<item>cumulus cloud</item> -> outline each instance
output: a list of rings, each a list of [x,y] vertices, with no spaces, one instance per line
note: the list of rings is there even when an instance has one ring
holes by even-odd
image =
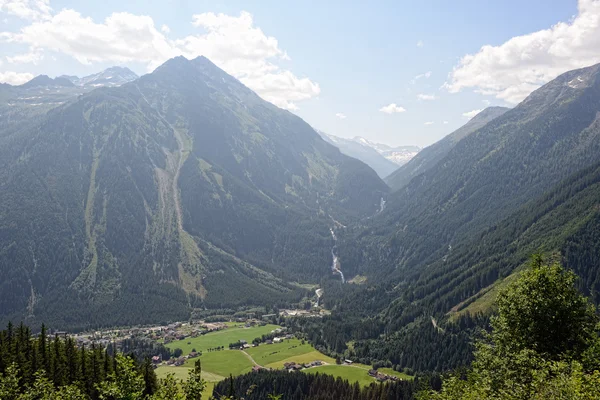
[[[417,96],[418,100],[427,101],[431,101],[437,99],[437,98],[438,97],[433,94],[418,94]]]
[[[476,109],[471,111],[463,113],[462,115],[467,118],[470,119],[472,118],[482,111],[481,109]]]
[[[150,71],[168,59],[181,54],[191,59],[203,55],[247,85],[265,99],[283,108],[293,110],[297,108],[296,102],[318,96],[320,92],[319,85],[306,77],[298,77],[292,72],[279,66],[276,62],[290,59],[286,52],[280,48],[277,39],[267,35],[255,25],[251,14],[243,12],[238,16],[210,13],[193,15],[192,24],[202,32],[171,40],[165,36],[165,25],[159,31],[151,17],[123,12],[110,14],[103,22],[96,22],[74,10],[66,9],[43,20],[34,20],[17,32],[0,32],[0,40],[11,43],[26,44],[37,49],[58,52],[72,57],[84,65],[99,62],[114,62],[118,63],[135,62],[145,63]]]
[[[49,0],[0,0],[0,11],[17,17],[22,19],[33,20],[46,19],[50,17],[51,9],[49,5]]]
[[[44,57],[43,52],[39,49],[31,48],[29,52],[12,56],[7,56],[6,58],[9,63],[17,64],[22,63],[31,63],[37,65]]]
[[[394,103],[391,103],[390,105],[384,106],[379,109],[379,111],[387,114],[400,113],[404,112],[407,110],[406,109]]]
[[[578,14],[568,22],[560,22],[550,28],[513,38],[498,46],[485,45],[477,53],[464,56],[450,74],[449,82],[445,85],[450,92],[457,92],[469,88],[486,95],[491,95],[511,103],[517,103],[538,87],[566,71],[594,64],[600,62],[600,0],[578,0]]]
[[[418,40],[416,44],[417,47],[422,47],[424,46],[424,42],[422,40]]]
[[[161,31],[166,34],[170,33],[170,27],[165,24],[164,23],[161,27]]]
[[[447,124],[450,122],[447,121],[443,121],[443,124]]]
[[[341,113],[336,113],[335,116],[340,119],[345,119],[348,117],[345,114]]]
[[[7,83],[13,85],[19,85],[27,82],[33,79],[34,75],[30,73],[20,73],[11,71],[7,71],[3,72],[0,71],[0,83]]]
[[[428,126],[429,125],[433,125],[434,123],[435,122],[427,121],[429,122],[425,122],[424,125]]]

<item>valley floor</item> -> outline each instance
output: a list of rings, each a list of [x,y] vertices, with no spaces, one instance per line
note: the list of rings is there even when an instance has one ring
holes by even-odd
[[[281,327],[274,325],[259,326],[247,328],[243,324],[194,338],[170,342],[167,347],[171,349],[181,348],[184,355],[188,354],[194,349],[203,354],[198,358],[189,358],[182,366],[170,366],[161,364],[155,371],[159,379],[172,372],[179,379],[186,379],[189,369],[193,367],[195,360],[200,358],[202,365],[202,376],[209,384],[205,393],[207,398],[211,395],[214,383],[224,379],[231,375],[235,376],[250,372],[254,366],[273,369],[284,369],[286,364],[294,363],[299,364],[309,364],[315,361],[320,361],[321,365],[309,367],[302,370],[308,373],[324,373],[345,379],[352,383],[357,381],[362,387],[378,381],[367,373],[372,367],[356,363],[337,365],[335,360],[318,351],[308,343],[295,338],[285,339],[279,343],[267,344],[262,343],[258,346],[248,348],[244,350],[228,350],[229,344],[242,340],[251,343],[254,338],[259,337]],[[402,379],[412,379],[412,377],[386,368],[378,370],[379,372]],[[207,351],[224,345],[224,350]]]

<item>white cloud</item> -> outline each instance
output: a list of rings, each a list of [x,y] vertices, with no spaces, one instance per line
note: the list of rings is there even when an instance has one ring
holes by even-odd
[[[450,80],[446,86],[450,92],[457,92],[463,89],[471,88],[480,93],[497,97],[511,103],[517,103],[538,87],[566,71],[594,64],[600,62],[600,0],[578,0],[578,14],[567,22],[560,22],[550,28],[524,35],[514,37],[499,46],[484,45],[477,53],[464,56],[450,74]]]
[[[431,101],[437,99],[437,98],[438,97],[433,94],[418,94],[417,96],[418,100],[427,101]]]
[[[161,27],[161,31],[166,34],[169,34],[170,32],[170,27],[165,24],[164,23]]]
[[[7,83],[13,85],[19,85],[27,82],[32,79],[33,79],[34,75],[30,73],[21,73],[10,71],[6,71],[4,72],[0,72],[0,83]]]
[[[423,79],[429,79],[432,73],[431,71],[427,71],[427,72],[417,75],[411,80],[411,84],[415,84],[418,80]]]
[[[429,125],[433,125],[434,123],[435,122],[427,121],[429,122],[425,122],[424,125],[428,126]]]
[[[0,11],[8,14],[16,16],[21,19],[32,20],[46,19],[50,17],[51,9],[49,5],[49,0],[0,0]]]
[[[463,113],[462,115],[467,118],[470,119],[472,118],[482,111],[481,109],[476,109],[471,111]]]
[[[424,42],[422,40],[418,40],[416,44],[417,47],[422,47],[424,46]]]
[[[341,113],[336,113],[335,116],[340,119],[345,119],[348,117],[345,114]]]
[[[447,124],[450,122],[447,121],[443,121],[443,124]]]
[[[389,105],[381,107],[378,111],[389,114],[398,113],[402,113],[406,111],[406,109],[394,103],[389,104]]]
[[[31,63],[37,65],[44,57],[43,52],[39,49],[31,48],[29,52],[12,56],[7,56],[6,58],[9,63],[17,64],[22,63]]]
[[[194,15],[191,22],[202,32],[171,40],[159,31],[151,17],[124,13],[113,13],[103,21],[98,23],[74,10],[65,9],[45,20],[34,21],[17,32],[0,32],[0,40],[12,43],[27,44],[34,48],[62,53],[74,58],[84,65],[99,62],[114,62],[118,63],[135,62],[145,63],[150,71],[171,57],[182,55],[191,58],[203,55],[247,85],[265,99],[283,108],[297,109],[295,102],[315,97],[320,93],[319,85],[306,77],[299,77],[275,63],[280,60],[289,60],[287,53],[280,48],[276,38],[265,35],[261,29],[255,26],[251,14],[243,12],[238,16],[230,16],[223,14],[206,13]]]

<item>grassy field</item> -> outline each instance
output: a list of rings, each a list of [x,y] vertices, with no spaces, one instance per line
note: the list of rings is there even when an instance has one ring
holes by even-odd
[[[184,356],[188,354],[193,350],[205,352],[210,348],[214,348],[223,346],[227,349],[229,344],[243,339],[250,343],[255,338],[271,332],[273,330],[279,328],[279,326],[267,324],[269,325],[246,328],[243,325],[233,326],[223,330],[214,332],[194,338],[189,338],[178,341],[174,341],[166,345],[169,349],[182,348]]]
[[[303,362],[319,360],[328,362],[335,361],[330,358],[318,352],[308,343],[302,344],[300,340],[296,339],[290,339],[282,342],[270,345],[263,345],[245,350],[259,365],[267,367],[276,368],[283,367],[284,362],[294,361],[297,362]],[[308,358],[303,356],[309,354]]]
[[[254,365],[244,353],[238,350],[221,350],[223,351],[208,352],[199,357],[202,364],[202,370],[225,377],[229,376],[229,374],[236,375],[240,375],[250,371],[253,365]],[[184,367],[193,367],[194,363],[196,359],[190,359],[185,362]]]
[[[330,364],[303,370],[308,373],[323,373],[335,376],[365,386],[377,381],[366,373],[370,366],[360,364],[346,365],[335,365],[335,360],[317,351],[308,343],[303,344],[299,339],[289,339],[282,342],[269,345],[264,344],[244,350],[247,354],[239,350],[228,350],[228,344],[243,339],[250,342],[255,338],[270,332],[279,327],[275,325],[268,325],[261,327],[246,328],[237,325],[221,331],[214,332],[198,337],[170,343],[166,346],[172,349],[181,348],[184,354],[188,354],[193,348],[204,353],[200,356],[203,378],[212,385],[206,389],[206,399],[211,394],[214,383],[221,380],[230,375],[236,376],[250,371],[253,365],[250,357],[260,366],[276,369],[282,368],[285,362],[307,363],[318,360]],[[156,371],[158,378],[164,377],[168,373],[174,373],[177,379],[187,379],[189,368],[193,366],[196,359],[189,359],[183,366],[177,367],[160,366]],[[411,379],[413,377],[382,367],[381,372],[391,375],[395,375],[403,379]],[[225,345],[226,350],[208,352],[207,348],[213,348]]]
[[[334,364],[336,360],[323,354],[318,351],[311,348],[311,351],[302,354],[298,354],[278,361],[273,362],[264,366],[268,368],[278,369],[283,367],[285,363],[290,362],[295,362],[300,364],[309,363],[313,361],[322,361],[327,363]]]
[[[304,372],[311,373],[323,373],[335,376],[349,381],[350,383],[357,382],[362,386],[366,386],[377,381],[376,379],[368,375],[368,371],[372,367],[362,364],[354,364],[350,365],[328,365],[306,369]],[[379,371],[385,374],[396,376],[405,380],[412,380],[414,377],[401,373],[397,372],[390,368],[380,368]]]
[[[326,366],[315,367],[304,370],[307,373],[322,373],[332,375],[347,380],[352,383],[357,381],[362,386],[367,386],[371,383],[376,382],[376,380],[367,374],[368,369],[365,369],[357,366],[339,365],[324,365]]]

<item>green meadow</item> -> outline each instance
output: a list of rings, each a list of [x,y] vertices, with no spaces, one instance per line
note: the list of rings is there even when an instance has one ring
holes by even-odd
[[[181,348],[184,355],[195,349],[203,353],[199,358],[202,364],[202,376],[211,386],[206,390],[207,396],[211,393],[215,382],[219,381],[230,375],[240,375],[250,371],[255,363],[266,368],[281,369],[286,362],[307,363],[318,360],[323,362],[327,365],[305,369],[305,373],[323,373],[335,376],[365,386],[377,381],[366,373],[371,367],[363,364],[344,365],[335,365],[335,360],[317,351],[309,344],[298,339],[285,339],[281,343],[267,344],[249,348],[244,351],[227,349],[229,344],[243,339],[250,343],[255,338],[271,332],[280,326],[274,325],[246,328],[242,325],[235,325],[221,331],[212,332],[199,337],[172,342],[167,345],[170,349]],[[158,378],[164,377],[169,373],[174,373],[177,379],[187,379],[188,370],[192,367],[197,358],[186,360],[184,365],[179,367],[161,366],[156,371]],[[396,375],[403,379],[412,379],[412,377],[396,372],[391,369],[381,368],[381,372],[391,375]],[[216,348],[224,345],[225,350],[215,351],[208,351],[209,348]]]
[[[271,332],[280,326],[268,324],[264,326],[258,326],[247,328],[242,325],[233,326],[222,330],[213,332],[194,338],[188,338],[178,341],[174,341],[166,345],[169,349],[182,348],[184,356],[188,354],[194,349],[205,353],[210,348],[214,348],[222,346],[227,350],[229,345],[240,340],[246,340],[249,344],[255,338]]]

